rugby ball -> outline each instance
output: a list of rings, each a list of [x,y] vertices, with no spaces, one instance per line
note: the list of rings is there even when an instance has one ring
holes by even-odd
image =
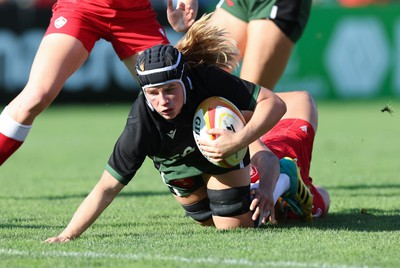
[[[204,155],[198,144],[198,139],[207,140],[214,140],[218,138],[213,135],[206,134],[207,130],[215,128],[224,129],[235,132],[241,130],[246,124],[245,120],[239,109],[232,103],[228,100],[222,97],[210,97],[201,103],[196,110],[193,121],[193,132],[194,138],[199,149],[206,159],[212,163],[220,167],[229,168],[238,165],[243,159],[247,151],[247,147],[244,148],[221,161],[216,162]]]

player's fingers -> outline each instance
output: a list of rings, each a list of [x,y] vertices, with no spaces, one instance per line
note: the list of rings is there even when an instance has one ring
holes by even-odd
[[[185,3],[181,2],[180,1],[177,5],[176,9],[181,9],[179,10],[185,11]]]
[[[42,242],[49,243],[62,243],[69,242],[70,240],[69,238],[63,237],[53,237],[49,238]]]
[[[252,201],[250,205],[250,210],[252,211],[256,209],[259,203],[259,201],[257,197],[255,197]]]
[[[277,224],[277,222],[275,218],[275,211],[273,208],[270,212],[269,221],[273,224]]]
[[[215,135],[218,136],[224,133],[224,129],[214,128],[210,129],[208,129],[207,132],[207,134],[211,135]]]
[[[173,1],[172,0],[168,0],[167,5],[167,11],[170,12],[173,10]]]
[[[260,210],[259,207],[256,207],[254,210],[253,214],[252,215],[252,220],[255,221],[259,218],[260,214]]]
[[[213,142],[210,140],[202,139],[198,139],[197,142],[200,146],[205,147],[212,147]]]

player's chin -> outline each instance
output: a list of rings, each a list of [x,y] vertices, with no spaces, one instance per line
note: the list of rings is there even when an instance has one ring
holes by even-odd
[[[169,120],[173,120],[177,115],[177,114],[173,112],[169,112],[167,113],[160,113],[160,114],[164,119]]]
[[[164,119],[168,120],[172,120],[176,117],[165,116],[162,116]]]

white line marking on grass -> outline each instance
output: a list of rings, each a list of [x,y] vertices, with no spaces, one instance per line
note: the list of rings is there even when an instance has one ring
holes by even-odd
[[[254,267],[286,267],[335,268],[373,268],[365,265],[357,266],[352,266],[341,264],[313,263],[307,263],[288,261],[253,261],[245,259],[227,259],[205,258],[190,258],[175,256],[166,256],[142,254],[116,254],[110,253],[86,252],[51,251],[40,252],[30,251],[24,251],[12,249],[5,249],[0,248],[0,255],[22,256],[43,257],[68,257],[77,258],[110,259],[119,259],[134,260],[138,261],[143,260],[150,260],[171,261],[185,263],[195,263],[215,265],[236,265]]]

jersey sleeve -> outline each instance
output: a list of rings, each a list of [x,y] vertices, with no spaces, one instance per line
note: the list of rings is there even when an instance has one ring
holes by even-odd
[[[140,145],[139,139],[133,138],[135,135],[135,127],[131,125],[127,125],[117,141],[115,145],[112,153],[106,166],[106,170],[115,178],[120,182],[126,186],[133,177],[141,166],[145,159],[146,155]]]
[[[141,123],[141,122],[146,120],[141,120],[140,117],[143,113],[140,112],[136,102],[129,114],[126,125],[115,145],[112,153],[106,166],[106,170],[115,178],[120,182],[125,185],[129,183],[143,163],[148,153],[146,144],[148,144],[147,140],[152,138],[151,135],[144,133],[144,128]]]

